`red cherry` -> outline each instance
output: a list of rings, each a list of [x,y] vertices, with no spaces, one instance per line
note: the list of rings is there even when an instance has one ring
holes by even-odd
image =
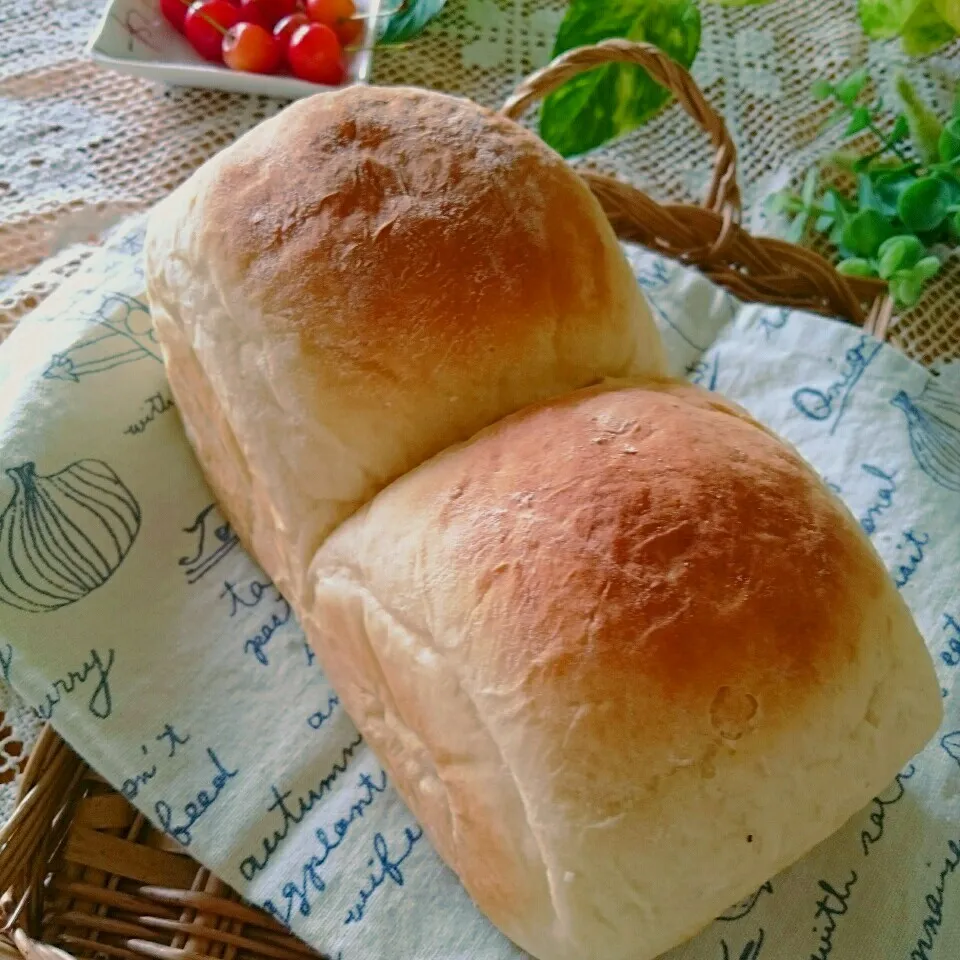
[[[299,4],[298,0],[268,0],[268,5],[274,25],[285,17],[293,14],[299,12]]]
[[[190,5],[190,0],[160,0],[160,8],[163,15],[174,28],[182,34],[184,31],[184,21]]]
[[[239,0],[239,6],[241,13],[241,21],[259,24],[268,30],[272,30],[278,21],[296,11],[296,0]]]
[[[233,0],[238,3],[243,15],[243,19],[258,23],[271,30],[277,22],[285,17],[297,12],[297,0]]]
[[[184,24],[185,34],[196,51],[207,60],[214,62],[222,62],[222,39],[227,30],[239,22],[241,12],[228,0],[198,0],[189,7]]]
[[[310,22],[305,14],[297,12],[285,17],[278,22],[274,28],[273,35],[280,47],[284,56],[286,56],[291,38],[294,32],[301,26],[307,25]]]
[[[267,29],[272,30],[273,24],[269,22],[266,7],[261,0],[239,0],[238,5],[240,12],[240,22],[244,22],[253,24],[257,24]]]
[[[279,66],[282,58],[280,46],[270,32],[260,25],[247,22],[240,22],[228,30],[222,41],[223,59],[227,66],[235,70],[262,74],[275,72]]]
[[[287,57],[293,72],[298,78],[314,83],[337,87],[346,77],[346,69],[340,44],[334,31],[324,24],[310,23],[297,29],[292,35],[287,52]]]
[[[305,0],[307,15],[314,22],[325,24],[335,31],[342,46],[347,46],[356,41],[363,31],[363,24],[362,19],[358,18],[354,0]]]

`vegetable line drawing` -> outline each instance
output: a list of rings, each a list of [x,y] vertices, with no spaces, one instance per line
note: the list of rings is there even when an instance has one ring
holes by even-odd
[[[47,612],[72,604],[107,582],[120,565],[134,543],[141,525],[141,508],[135,497],[109,465],[98,459],[82,459],[55,473],[42,476],[31,460],[5,471],[14,483],[14,494],[0,516],[0,602],[27,612]]]
[[[898,391],[889,402],[902,411],[906,419],[911,449],[918,466],[937,484],[951,491],[960,492],[960,398],[933,381],[929,381],[918,397],[912,398],[903,390]]]
[[[193,584],[217,565],[239,542],[239,538],[234,532],[228,522],[217,523],[220,518],[216,510],[216,503],[211,503],[201,510],[190,526],[183,529],[183,533],[194,534],[196,538],[194,554],[180,557],[177,564],[182,567],[188,584]]]
[[[97,327],[64,351],[54,354],[43,374],[45,379],[78,382],[83,377],[103,372],[148,357],[162,364],[162,358],[156,343],[148,306],[137,298],[118,293],[112,293],[105,297],[94,317]]]

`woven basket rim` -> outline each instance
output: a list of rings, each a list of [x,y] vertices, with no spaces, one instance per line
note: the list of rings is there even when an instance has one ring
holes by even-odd
[[[753,236],[741,226],[741,193],[737,175],[737,150],[725,124],[687,70],[655,45],[614,38],[596,44],[570,49],[522,81],[500,110],[501,115],[517,120],[530,106],[579,73],[612,63],[628,63],[644,68],[656,82],[670,91],[682,108],[706,134],[715,152],[712,172],[702,204],[660,203],[635,186],[616,178],[588,170],[579,170],[621,239],[634,242],[696,268],[742,300],[803,309],[860,325],[879,339],[886,339],[894,315],[885,281],[873,278],[846,277],[816,251],[772,237]]]

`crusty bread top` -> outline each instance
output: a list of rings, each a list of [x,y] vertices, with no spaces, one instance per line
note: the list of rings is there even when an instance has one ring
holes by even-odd
[[[250,132],[207,164],[153,211],[146,244],[149,294],[179,408],[209,479],[228,511],[239,518],[247,500],[271,516],[260,524],[299,538],[294,565],[306,564],[322,537],[390,480],[507,413],[609,376],[660,372],[663,363],[658,333],[622,251],[595,198],[558,156],[524,128],[466,100],[420,90],[357,87],[300,101]],[[226,431],[236,438],[246,490],[217,470]],[[271,545],[246,541],[257,555],[275,553]]]
[[[332,535],[316,557],[304,623],[343,702],[442,853],[487,915],[526,949],[542,959],[649,957],[674,944],[827,836],[883,786],[936,729],[941,709],[932,664],[905,606],[856,521],[797,454],[732,404],[687,384],[664,382],[591,388],[509,417],[397,481]]]

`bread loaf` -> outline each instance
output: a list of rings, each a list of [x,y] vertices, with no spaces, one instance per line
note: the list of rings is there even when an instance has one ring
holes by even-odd
[[[734,406],[690,385],[654,384],[596,387],[513,415],[395,482],[333,534],[313,561],[304,625],[342,701],[438,850],[494,924],[539,960],[649,960],[692,934],[822,840],[879,793],[940,725],[941,704],[932,662],[907,609],[859,525],[800,458]]]
[[[175,400],[209,481],[239,534],[286,592],[296,594],[305,567],[326,534],[383,486],[435,453],[525,405],[612,376],[659,372],[663,364],[658,333],[615,236],[592,194],[559,157],[524,128],[464,100],[419,90],[356,87],[299,101],[212,159],[156,208],[150,220],[146,245],[148,295]]]
[[[881,789],[936,730],[942,709],[932,664],[907,609],[857,523],[798,455],[733,404],[666,378],[658,334],[616,239],[584,183],[530,133],[464,100],[421,91],[357,88],[301,101],[247,135],[198,171],[151,215],[146,245],[148,292],[172,390],[190,440],[223,509],[247,546],[288,597],[342,701],[436,847],[492,922],[539,960],[647,960],[681,941],[833,831]]]

